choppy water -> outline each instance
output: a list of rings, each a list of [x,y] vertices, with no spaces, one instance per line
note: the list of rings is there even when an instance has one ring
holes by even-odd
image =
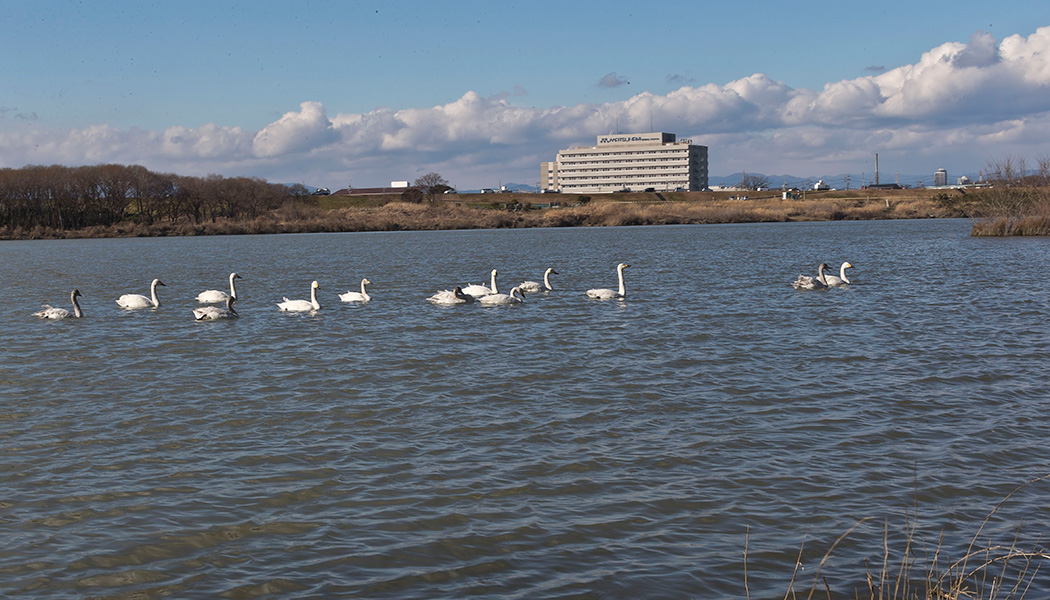
[[[1050,239],[971,239],[968,220],[384,233],[111,240],[0,242],[0,531],[0,596],[31,598],[463,598],[699,598],[784,597],[801,546],[805,586],[829,544],[864,517],[871,517],[838,546],[822,574],[849,598],[863,581],[863,560],[881,566],[885,520],[891,545],[903,542],[907,513],[918,511],[919,534],[933,547],[941,530],[954,557],[961,554],[987,514],[1018,485],[1050,472],[1048,359]],[[511,307],[436,307],[423,299],[455,284],[486,283],[488,270],[498,267],[503,290],[524,278],[538,280],[547,266],[555,266],[554,292]],[[1009,543],[1016,533],[1030,548],[1050,534],[1049,484],[1032,484],[1008,500],[984,529],[982,542]],[[229,271],[241,273],[238,322],[194,323],[192,298],[202,289],[224,288]],[[799,293],[788,285],[798,273],[847,260],[854,264],[851,288]],[[49,322],[30,317],[42,302],[65,306],[71,288],[81,289],[86,319]],[[113,301],[122,292],[146,293],[152,277],[164,280],[159,310],[124,312]],[[628,261],[628,301],[589,301],[584,289],[615,286],[615,263]],[[274,306],[282,297],[307,298],[311,279],[320,280],[320,313],[282,314]],[[369,305],[342,305],[335,294],[357,288],[362,276],[373,280]],[[1043,575],[1034,589],[1050,589]]]

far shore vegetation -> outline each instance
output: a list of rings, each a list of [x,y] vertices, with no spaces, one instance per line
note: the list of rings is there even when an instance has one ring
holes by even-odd
[[[461,229],[649,225],[938,218],[971,218],[973,236],[1050,235],[1050,159],[1039,159],[1038,168],[1030,170],[1023,159],[1006,158],[989,164],[987,184],[979,187],[808,191],[752,190],[708,192],[632,192],[611,194],[455,193],[440,175],[430,172],[405,191],[365,195],[351,194],[315,195],[302,185],[273,184],[257,178],[217,176],[195,177],[153,172],[139,165],[56,166],[29,166],[18,169],[0,169],[0,239],[36,239]]]

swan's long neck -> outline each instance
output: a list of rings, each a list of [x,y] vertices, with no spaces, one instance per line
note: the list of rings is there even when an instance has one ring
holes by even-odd
[[[75,292],[71,294],[71,298],[73,306],[74,312],[75,317],[80,318],[83,316],[82,310],[78,302],[77,295]]]
[[[624,279],[623,268],[618,268],[619,290],[619,294],[622,298],[626,296],[625,283]]]
[[[315,310],[319,310],[321,307],[317,300],[316,296],[316,292],[317,286],[311,286],[311,304]]]
[[[232,297],[236,297],[235,283],[234,282],[235,278],[235,274],[231,274],[229,279],[230,287],[230,296]]]
[[[544,279],[544,283],[545,289],[549,291],[553,289],[550,284],[549,277],[551,270],[549,269],[545,271],[543,281]]]
[[[850,282],[846,275],[846,268],[845,264],[840,267],[840,278],[844,282],[848,284]]]
[[[511,290],[511,296],[518,298],[520,302],[525,303],[525,298],[523,292],[517,286]]]
[[[496,280],[497,278],[497,271],[493,270],[491,274],[491,290],[493,294],[498,293]]]
[[[231,295],[231,296],[227,298],[227,302],[226,302],[228,314],[229,313],[232,315],[237,315],[236,310],[232,307],[236,299],[235,295]],[[232,284],[232,279],[231,282]]]
[[[361,283],[361,292],[362,296],[367,296],[366,287],[366,281],[364,278]]]
[[[157,286],[158,284],[155,280],[151,285],[151,300],[155,308],[161,306],[157,295]]]
[[[820,283],[826,286],[827,282],[826,277],[824,271],[824,266],[822,263],[818,268],[818,279]]]

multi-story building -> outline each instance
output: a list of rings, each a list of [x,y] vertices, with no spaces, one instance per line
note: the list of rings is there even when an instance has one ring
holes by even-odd
[[[706,146],[694,145],[687,138],[677,142],[675,134],[661,133],[615,134],[598,136],[596,145],[591,147],[576,147],[560,151],[555,162],[541,162],[541,180],[543,189],[572,193],[606,193],[626,190],[637,191],[698,191],[708,187],[708,150]]]
[[[946,169],[941,168],[936,171],[934,175],[934,186],[941,187],[947,185],[947,181],[948,177]]]

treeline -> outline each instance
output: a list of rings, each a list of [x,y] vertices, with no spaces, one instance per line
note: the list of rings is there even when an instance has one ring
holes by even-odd
[[[160,222],[187,222],[198,223],[220,219],[253,219],[288,202],[309,203],[315,201],[303,185],[290,186],[269,183],[262,179],[241,177],[227,178],[217,175],[198,177],[153,172],[139,165],[106,164],[94,166],[70,167],[55,165],[0,169],[0,230],[44,228],[55,230],[71,230],[128,223],[150,225]]]

